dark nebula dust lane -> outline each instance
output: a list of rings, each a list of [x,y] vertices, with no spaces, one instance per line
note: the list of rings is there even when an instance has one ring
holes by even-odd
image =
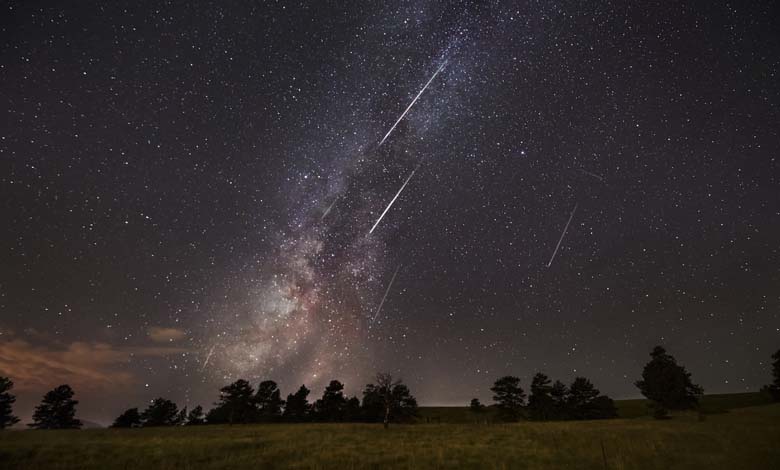
[[[316,395],[335,377],[354,394],[380,370],[402,377],[422,404],[465,404],[473,396],[489,403],[491,382],[509,372],[528,382],[536,370],[566,381],[580,374],[614,397],[637,396],[635,382],[652,346],[663,343],[710,393],[755,390],[768,379],[767,360],[780,341],[780,149],[779,10],[775,2],[519,2],[470,1],[189,3],[119,2],[9,2],[0,15],[0,95],[4,117],[0,124],[0,248],[0,374],[14,378],[21,408],[30,408],[50,386],[70,382],[81,398],[84,418],[105,423],[123,409],[162,395],[186,406],[211,405],[220,386],[237,378],[277,380],[286,395],[304,382]],[[112,402],[97,400],[110,390]]]

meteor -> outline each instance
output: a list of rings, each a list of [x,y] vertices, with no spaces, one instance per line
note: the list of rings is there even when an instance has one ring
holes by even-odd
[[[205,360],[201,369],[201,372],[204,372],[203,371],[207,365],[210,359],[213,354],[215,347],[216,346],[212,346]]]
[[[583,172],[583,173],[593,177],[597,179],[601,182],[605,181],[603,180],[605,179],[601,176],[592,172],[586,170],[582,168],[579,168],[579,171]]]
[[[565,235],[568,229],[570,223],[579,204],[575,204],[574,208],[572,211],[563,231],[554,251],[547,265],[548,269],[550,267],[555,257]]]
[[[371,326],[375,322],[383,306],[396,277],[401,267],[400,263],[394,273],[388,285],[379,305],[376,312],[371,321]]]
[[[390,202],[386,208],[379,217],[371,229],[370,228],[369,234],[371,234],[391,207],[404,189],[414,175],[419,167],[419,163],[418,165],[411,173],[407,178],[395,196]]]
[[[422,89],[418,93],[406,109],[385,135],[380,142],[378,146],[381,146],[393,131],[399,123],[405,116],[413,106],[425,90],[446,65],[448,61],[446,59],[439,67]]]
[[[335,205],[338,199],[337,197],[328,207],[324,212],[321,217],[320,221],[324,220],[331,210]]]

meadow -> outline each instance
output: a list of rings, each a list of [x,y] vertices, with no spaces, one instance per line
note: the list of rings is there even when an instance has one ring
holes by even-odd
[[[0,468],[27,469],[270,469],[274,468],[329,469],[385,468],[404,469],[467,468],[510,469],[574,468],[579,469],[644,469],[733,468],[780,469],[780,404],[741,407],[761,399],[751,396],[722,396],[708,399],[713,414],[693,413],[679,414],[668,420],[657,421],[645,416],[598,421],[566,422],[524,422],[511,424],[442,422],[430,424],[431,415],[444,422],[441,408],[422,409],[421,424],[393,425],[385,431],[380,424],[281,424],[132,429],[101,429],[77,431],[7,431],[0,434]],[[451,418],[468,416],[468,409],[448,409]],[[620,410],[639,410],[638,403],[619,403]]]

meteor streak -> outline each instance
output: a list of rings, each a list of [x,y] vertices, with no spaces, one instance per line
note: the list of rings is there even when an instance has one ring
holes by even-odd
[[[380,142],[378,146],[381,146],[393,131],[399,123],[405,116],[413,106],[425,90],[435,78],[447,64],[447,60],[445,60],[439,67],[429,80],[425,85],[415,97],[406,109],[385,135]]]
[[[604,181],[604,178],[601,176],[592,172],[586,170],[582,168],[579,168],[579,170],[585,174],[589,175],[597,179],[602,182]]]
[[[575,204],[574,208],[572,211],[563,231],[554,251],[547,265],[548,269],[550,267],[555,257],[565,235],[568,229],[570,223],[579,204]]]
[[[399,265],[396,269],[391,279],[381,300],[376,312],[371,321],[371,326],[375,322],[383,306],[392,286],[397,275],[402,265]]]
[[[324,220],[331,210],[335,205],[338,199],[336,198],[328,207],[324,212],[321,217],[320,221]]]
[[[215,347],[216,346],[212,346],[205,360],[201,369],[201,372],[204,372],[203,371],[207,365],[214,351]]]
[[[390,202],[386,208],[379,217],[371,229],[370,228],[369,234],[371,234],[391,207],[404,189],[415,173],[419,167],[419,163],[418,165],[411,173],[407,178],[395,196]]]

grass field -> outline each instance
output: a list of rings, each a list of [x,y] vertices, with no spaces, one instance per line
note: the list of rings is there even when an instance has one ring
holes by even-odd
[[[0,434],[0,468],[27,469],[252,469],[289,468],[312,469],[390,468],[407,469],[463,468],[518,469],[566,468],[579,469],[685,469],[689,468],[748,469],[780,469],[780,404],[738,409],[713,415],[686,414],[662,421],[645,418],[597,421],[500,424],[419,424],[391,426],[389,430],[370,424],[326,424],[215,426],[123,430],[105,429],[74,431],[7,431]]]

